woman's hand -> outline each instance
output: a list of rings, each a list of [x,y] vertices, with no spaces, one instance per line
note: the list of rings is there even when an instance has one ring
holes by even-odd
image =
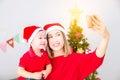
[[[95,31],[100,34],[102,38],[109,38],[110,36],[108,31],[104,23],[100,20],[98,16],[94,15],[89,15],[88,17],[87,15],[88,28],[91,28]]]

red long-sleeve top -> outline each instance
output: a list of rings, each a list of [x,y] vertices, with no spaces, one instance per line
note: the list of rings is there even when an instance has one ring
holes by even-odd
[[[52,67],[52,71],[49,76],[48,76],[46,80],[84,80],[88,75],[94,71],[102,64],[104,57],[100,58],[96,56],[96,51],[93,52],[88,54],[78,54],[74,53],[69,55],[70,56],[65,57],[63,56],[59,56],[51,59]]]

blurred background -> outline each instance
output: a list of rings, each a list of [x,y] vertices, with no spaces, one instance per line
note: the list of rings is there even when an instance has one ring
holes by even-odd
[[[34,25],[43,26],[48,23],[55,22],[60,22],[68,31],[69,25],[70,27],[70,22],[72,18],[70,12],[70,10],[74,8],[77,4],[77,7],[84,13],[81,13],[81,18],[80,16],[79,25],[83,28],[85,36],[87,37],[90,44],[90,48],[93,50],[96,48],[99,43],[99,38],[98,34],[97,34],[90,29],[87,28],[85,16],[89,14],[97,14],[106,25],[109,31],[110,31],[111,37],[110,42],[108,47],[103,65],[98,69],[98,75],[101,79],[102,80],[120,80],[120,61],[119,63],[120,57],[119,59],[120,53],[119,55],[120,49],[120,35],[119,37],[120,31],[119,32],[120,22],[120,1],[118,0],[0,0],[0,80],[8,80],[16,78],[17,76],[16,70],[18,66],[19,59],[23,54],[29,48],[28,44],[24,43],[22,43],[22,32],[23,28],[30,25]]]

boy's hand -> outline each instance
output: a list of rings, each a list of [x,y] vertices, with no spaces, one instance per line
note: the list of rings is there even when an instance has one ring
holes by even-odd
[[[41,72],[43,75],[43,77],[45,80],[48,75],[47,71],[46,70],[42,70]]]

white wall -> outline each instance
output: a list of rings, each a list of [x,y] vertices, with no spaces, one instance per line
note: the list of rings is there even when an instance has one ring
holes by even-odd
[[[120,72],[120,64],[119,60],[120,53],[119,55],[120,49],[120,40],[119,36],[120,32],[120,15],[119,17],[120,11],[120,1],[118,0],[80,0],[55,0],[0,0],[0,43],[2,43],[4,42],[8,39],[15,36],[17,33],[21,34],[24,27],[30,25],[37,25],[42,26],[47,23],[54,22],[59,22],[66,26],[66,30],[68,28],[70,21],[70,17],[69,10],[73,8],[75,3],[77,3],[78,7],[86,11],[98,14],[104,22],[109,30],[111,35],[111,37],[105,60],[102,66],[98,69],[99,75],[97,76],[100,76],[102,80],[120,80],[120,76],[119,78]],[[16,71],[19,59],[22,54],[28,49],[28,45],[23,43],[16,43],[15,41],[15,47],[13,48],[8,45],[7,46],[7,51],[4,53],[0,48],[0,80],[8,80],[17,77]],[[81,26],[86,29],[86,36],[88,36],[89,41],[91,45],[91,48],[95,48],[97,45],[99,41],[96,37],[99,36],[90,30],[88,30],[87,31],[86,26]],[[91,34],[87,34],[88,32]]]

